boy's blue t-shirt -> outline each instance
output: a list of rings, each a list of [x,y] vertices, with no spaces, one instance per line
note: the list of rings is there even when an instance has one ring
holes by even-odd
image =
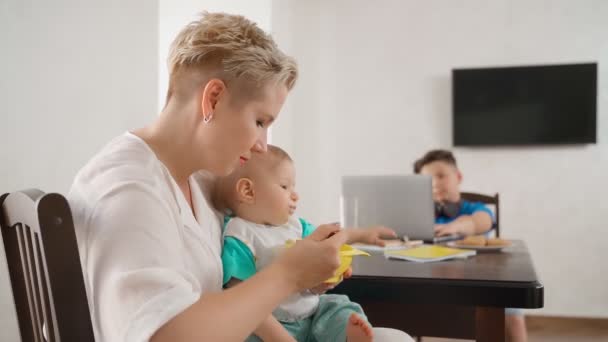
[[[445,224],[449,223],[453,221],[459,217],[465,215],[471,215],[475,213],[480,211],[485,212],[489,214],[491,218],[493,223],[495,223],[494,213],[490,210],[487,206],[480,202],[473,202],[462,200],[461,203],[460,210],[457,216],[452,218],[443,215],[436,218],[435,223],[438,224]]]

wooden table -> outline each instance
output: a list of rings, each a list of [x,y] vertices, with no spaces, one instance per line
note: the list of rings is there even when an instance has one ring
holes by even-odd
[[[353,276],[339,285],[331,292],[346,294],[354,301],[361,304],[372,325],[400,329],[413,336],[430,336],[469,339],[492,342],[504,341],[504,308],[542,308],[544,301],[543,287],[536,274],[528,251],[523,241],[514,241],[513,245],[497,253],[479,253],[472,258],[430,263],[415,263],[406,261],[387,259],[380,253],[369,257],[356,257],[353,263]]]

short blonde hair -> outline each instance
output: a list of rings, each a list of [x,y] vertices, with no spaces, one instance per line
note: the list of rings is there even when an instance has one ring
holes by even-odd
[[[278,47],[270,35],[261,30],[255,23],[242,16],[223,13],[215,13],[203,12],[200,19],[189,23],[177,36],[173,42],[169,53],[168,64],[170,76],[169,88],[167,99],[177,90],[181,76],[194,74],[199,76],[199,81],[216,77],[224,81],[228,86],[235,81],[249,84],[244,86],[252,86],[259,87],[270,81],[284,84],[288,90],[292,89],[298,76],[297,65],[294,59],[284,54]]]

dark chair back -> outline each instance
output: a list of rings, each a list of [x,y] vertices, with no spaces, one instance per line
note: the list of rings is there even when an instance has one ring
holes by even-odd
[[[94,341],[94,336],[71,212],[67,200],[60,194],[46,194],[41,191],[32,189],[0,196],[0,223],[21,338],[21,342],[83,342]]]
[[[495,223],[493,228],[495,229],[496,235],[498,237],[500,236],[499,213],[499,194],[497,193],[493,196],[476,193],[466,192],[461,192],[461,198],[468,201],[473,202],[480,202],[494,207],[495,219]]]

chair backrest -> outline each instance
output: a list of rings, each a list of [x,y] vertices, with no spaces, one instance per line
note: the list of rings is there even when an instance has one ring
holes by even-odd
[[[479,202],[483,203],[487,205],[494,205],[495,221],[494,228],[496,233],[496,237],[500,237],[499,212],[499,194],[497,193],[492,196],[477,193],[465,192],[461,192],[461,198],[468,201],[473,202]]]
[[[38,341],[61,342],[83,342],[94,341],[94,336],[71,212],[66,199],[58,194],[46,194],[38,190],[28,190],[0,196],[0,223],[21,338],[22,342]]]

